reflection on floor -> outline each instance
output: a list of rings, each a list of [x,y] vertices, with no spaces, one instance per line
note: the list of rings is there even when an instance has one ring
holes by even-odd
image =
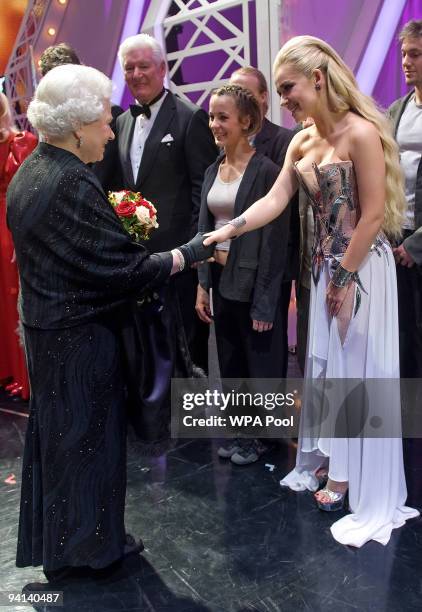
[[[309,492],[296,494],[278,487],[279,478],[294,464],[294,445],[282,442],[255,464],[241,468],[217,457],[218,441],[184,440],[165,456],[153,459],[139,457],[133,448],[128,452],[127,531],[143,537],[146,549],[143,555],[130,558],[111,575],[100,579],[75,578],[63,587],[65,612],[82,611],[216,612],[337,611],[349,610],[404,611],[421,609],[422,583],[422,520],[416,519],[394,533],[387,547],[372,542],[357,550],[341,546],[332,539],[329,528],[334,516],[316,510]],[[0,574],[2,591],[20,591],[27,582],[45,581],[40,568],[17,569],[14,565],[18,513],[20,470],[24,431],[26,426],[25,405],[4,400],[0,399],[0,437],[1,537]],[[419,507],[422,503],[422,441],[406,441],[405,448],[410,504]],[[40,605],[33,605],[35,610],[51,610]],[[30,609],[15,605],[14,611]],[[273,472],[266,464],[275,465]]]

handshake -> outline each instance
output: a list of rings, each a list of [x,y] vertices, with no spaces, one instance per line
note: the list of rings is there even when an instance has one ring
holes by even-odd
[[[174,249],[178,256],[182,258],[180,269],[190,266],[195,263],[204,261],[212,257],[214,250],[214,242],[207,246],[203,244],[205,234],[197,233],[195,237],[191,239],[188,243]]]

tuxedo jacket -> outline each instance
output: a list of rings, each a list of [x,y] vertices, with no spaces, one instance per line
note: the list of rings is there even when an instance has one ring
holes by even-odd
[[[261,130],[256,136],[254,144],[257,152],[262,154],[270,159],[281,169],[283,166],[288,146],[295,132],[277,125],[264,118]],[[290,222],[286,262],[284,267],[283,278],[284,281],[290,281],[298,277],[299,265],[300,237],[300,225],[298,201],[297,193],[292,199],[290,203]]]
[[[244,234],[231,242],[228,258],[221,275],[219,293],[226,299],[244,302],[251,302],[251,318],[268,322],[274,322],[279,297],[287,250],[290,211],[289,206],[280,216],[262,228]],[[249,161],[238,189],[235,201],[233,217],[239,216],[256,201],[268,193],[279,173],[279,167],[266,157],[256,152]],[[208,194],[215,180],[223,155],[207,170],[203,184],[199,225],[199,232],[207,232],[215,229],[215,220],[207,205]],[[199,283],[207,291],[211,285],[209,264],[205,263],[198,268]]]
[[[169,250],[189,240],[197,231],[201,189],[205,170],[217,158],[217,149],[208,126],[208,115],[202,109],[167,92],[145,144],[137,178],[133,176],[130,153],[135,121],[128,110],[117,118],[116,127],[117,155],[120,168],[120,189],[127,189],[141,192],[142,196],[151,201],[156,206],[159,227],[144,244],[152,252]]]
[[[286,153],[289,144],[293,136],[293,132],[286,128],[277,125],[264,118],[260,132],[256,135],[254,143],[256,150],[272,160],[275,164],[281,168],[283,166]]]
[[[116,164],[116,141],[112,140],[107,143],[105,148],[104,155],[102,160],[91,165],[92,170],[102,184],[105,191],[109,190],[113,190],[116,182],[116,176],[118,176],[118,164]],[[123,109],[120,106],[112,104],[111,107],[112,120],[110,126],[114,134],[116,131],[116,121],[118,116],[123,113]]]
[[[415,233],[404,241],[405,247],[418,265],[422,265],[422,157],[418,166],[415,188]],[[409,101],[414,94],[414,89],[405,96],[395,101],[389,108],[389,115],[393,125],[394,135],[396,137],[402,115]]]

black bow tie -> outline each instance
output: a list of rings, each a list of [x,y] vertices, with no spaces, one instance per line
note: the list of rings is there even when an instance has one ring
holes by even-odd
[[[164,87],[159,94],[148,104],[136,104],[130,105],[130,113],[135,120],[139,115],[143,114],[149,120],[151,116],[151,111],[150,107],[158,101],[165,93]]]
[[[136,119],[139,115],[143,114],[148,119],[150,119],[151,115],[150,105],[146,104],[142,105],[136,104],[132,104],[134,105],[130,105],[130,112],[132,116],[132,117]]]

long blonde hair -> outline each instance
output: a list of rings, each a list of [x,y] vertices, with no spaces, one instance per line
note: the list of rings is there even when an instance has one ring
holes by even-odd
[[[391,126],[388,120],[378,107],[372,98],[362,93],[359,89],[353,73],[333,48],[322,40],[311,36],[298,36],[291,39],[281,48],[274,61],[273,70],[274,76],[281,64],[291,64],[309,79],[317,68],[326,76],[327,95],[329,110],[333,112],[343,112],[349,110],[369,121],[375,126],[379,134],[384,152],[386,175],[385,191],[386,195],[384,220],[382,228],[389,237],[397,237],[401,234],[404,213],[406,206],[403,175],[400,165],[397,145],[393,137]]]

